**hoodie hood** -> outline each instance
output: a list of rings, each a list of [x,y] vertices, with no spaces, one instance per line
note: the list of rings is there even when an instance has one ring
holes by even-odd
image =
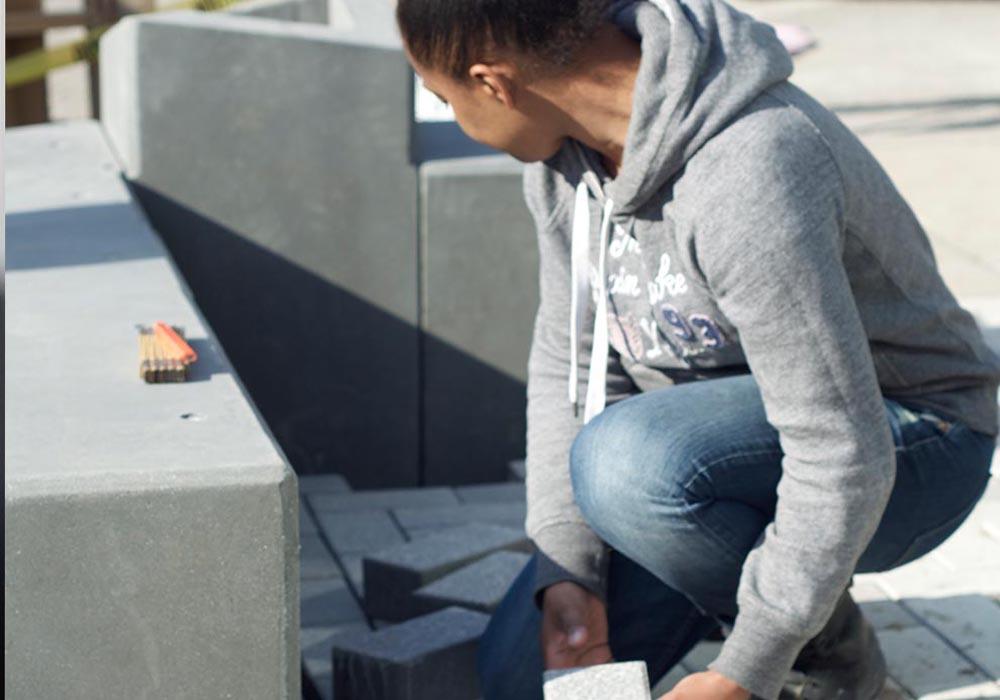
[[[761,93],[792,75],[792,59],[771,26],[761,22],[719,0],[617,0],[609,7],[608,18],[641,44],[641,58],[634,85],[632,109],[618,176],[603,186],[594,169],[597,154],[571,138],[567,141],[583,171],[576,192],[572,240],[571,304],[569,400],[577,411],[578,356],[588,287],[589,241],[589,189],[602,205],[593,348],[584,419],[586,423],[604,408],[608,342],[605,255],[612,223],[628,221],[661,187],[679,172],[690,157]]]

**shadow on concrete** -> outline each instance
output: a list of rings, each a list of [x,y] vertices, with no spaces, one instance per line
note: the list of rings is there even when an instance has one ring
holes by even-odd
[[[167,247],[234,368],[291,463],[298,474],[343,473],[355,489],[506,480],[508,459],[524,456],[525,385],[432,337],[422,337],[419,329],[220,224],[137,182],[127,183]],[[424,357],[446,368],[432,387],[424,387]]]
[[[865,123],[855,123],[852,129],[859,134],[889,133],[920,134],[946,131],[988,128],[1000,125],[1000,96],[987,97],[883,103],[835,105],[830,107],[836,114],[866,119]]]
[[[101,263],[161,257],[162,251],[154,239],[136,235],[136,228],[146,225],[131,203],[120,203],[10,213],[6,215],[7,238],[6,243],[6,270],[21,270]]]

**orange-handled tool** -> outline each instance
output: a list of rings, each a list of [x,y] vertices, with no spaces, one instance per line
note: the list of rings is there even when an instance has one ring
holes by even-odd
[[[172,354],[186,364],[188,364],[197,360],[197,354],[193,349],[172,327],[161,321],[157,321],[153,327],[155,333],[161,336],[167,346],[175,350]]]

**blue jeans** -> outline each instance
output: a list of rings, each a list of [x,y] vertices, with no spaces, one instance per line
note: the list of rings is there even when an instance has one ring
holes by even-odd
[[[721,622],[731,626],[737,612],[736,593],[743,561],[774,517],[782,455],[777,431],[767,422],[759,389],[751,373],[722,378],[696,381],[631,396],[609,406],[582,429],[573,444],[570,463],[575,499],[590,526],[610,546],[607,603],[610,648],[616,660],[644,660],[654,684]],[[857,562],[856,573],[885,571],[917,559],[943,542],[962,524],[986,489],[995,438],[922,409],[883,399],[896,448],[897,474],[891,496],[875,534]],[[477,667],[484,700],[542,699],[541,613],[531,600],[536,554],[528,561],[493,614],[479,644]]]

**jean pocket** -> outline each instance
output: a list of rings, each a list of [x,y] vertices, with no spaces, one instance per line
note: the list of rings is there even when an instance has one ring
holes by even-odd
[[[953,534],[964,522],[975,508],[985,491],[990,476],[988,473],[979,491],[969,504],[958,513],[941,523],[915,536],[893,563],[881,570],[890,570],[911,562],[925,555],[939,546]]]

